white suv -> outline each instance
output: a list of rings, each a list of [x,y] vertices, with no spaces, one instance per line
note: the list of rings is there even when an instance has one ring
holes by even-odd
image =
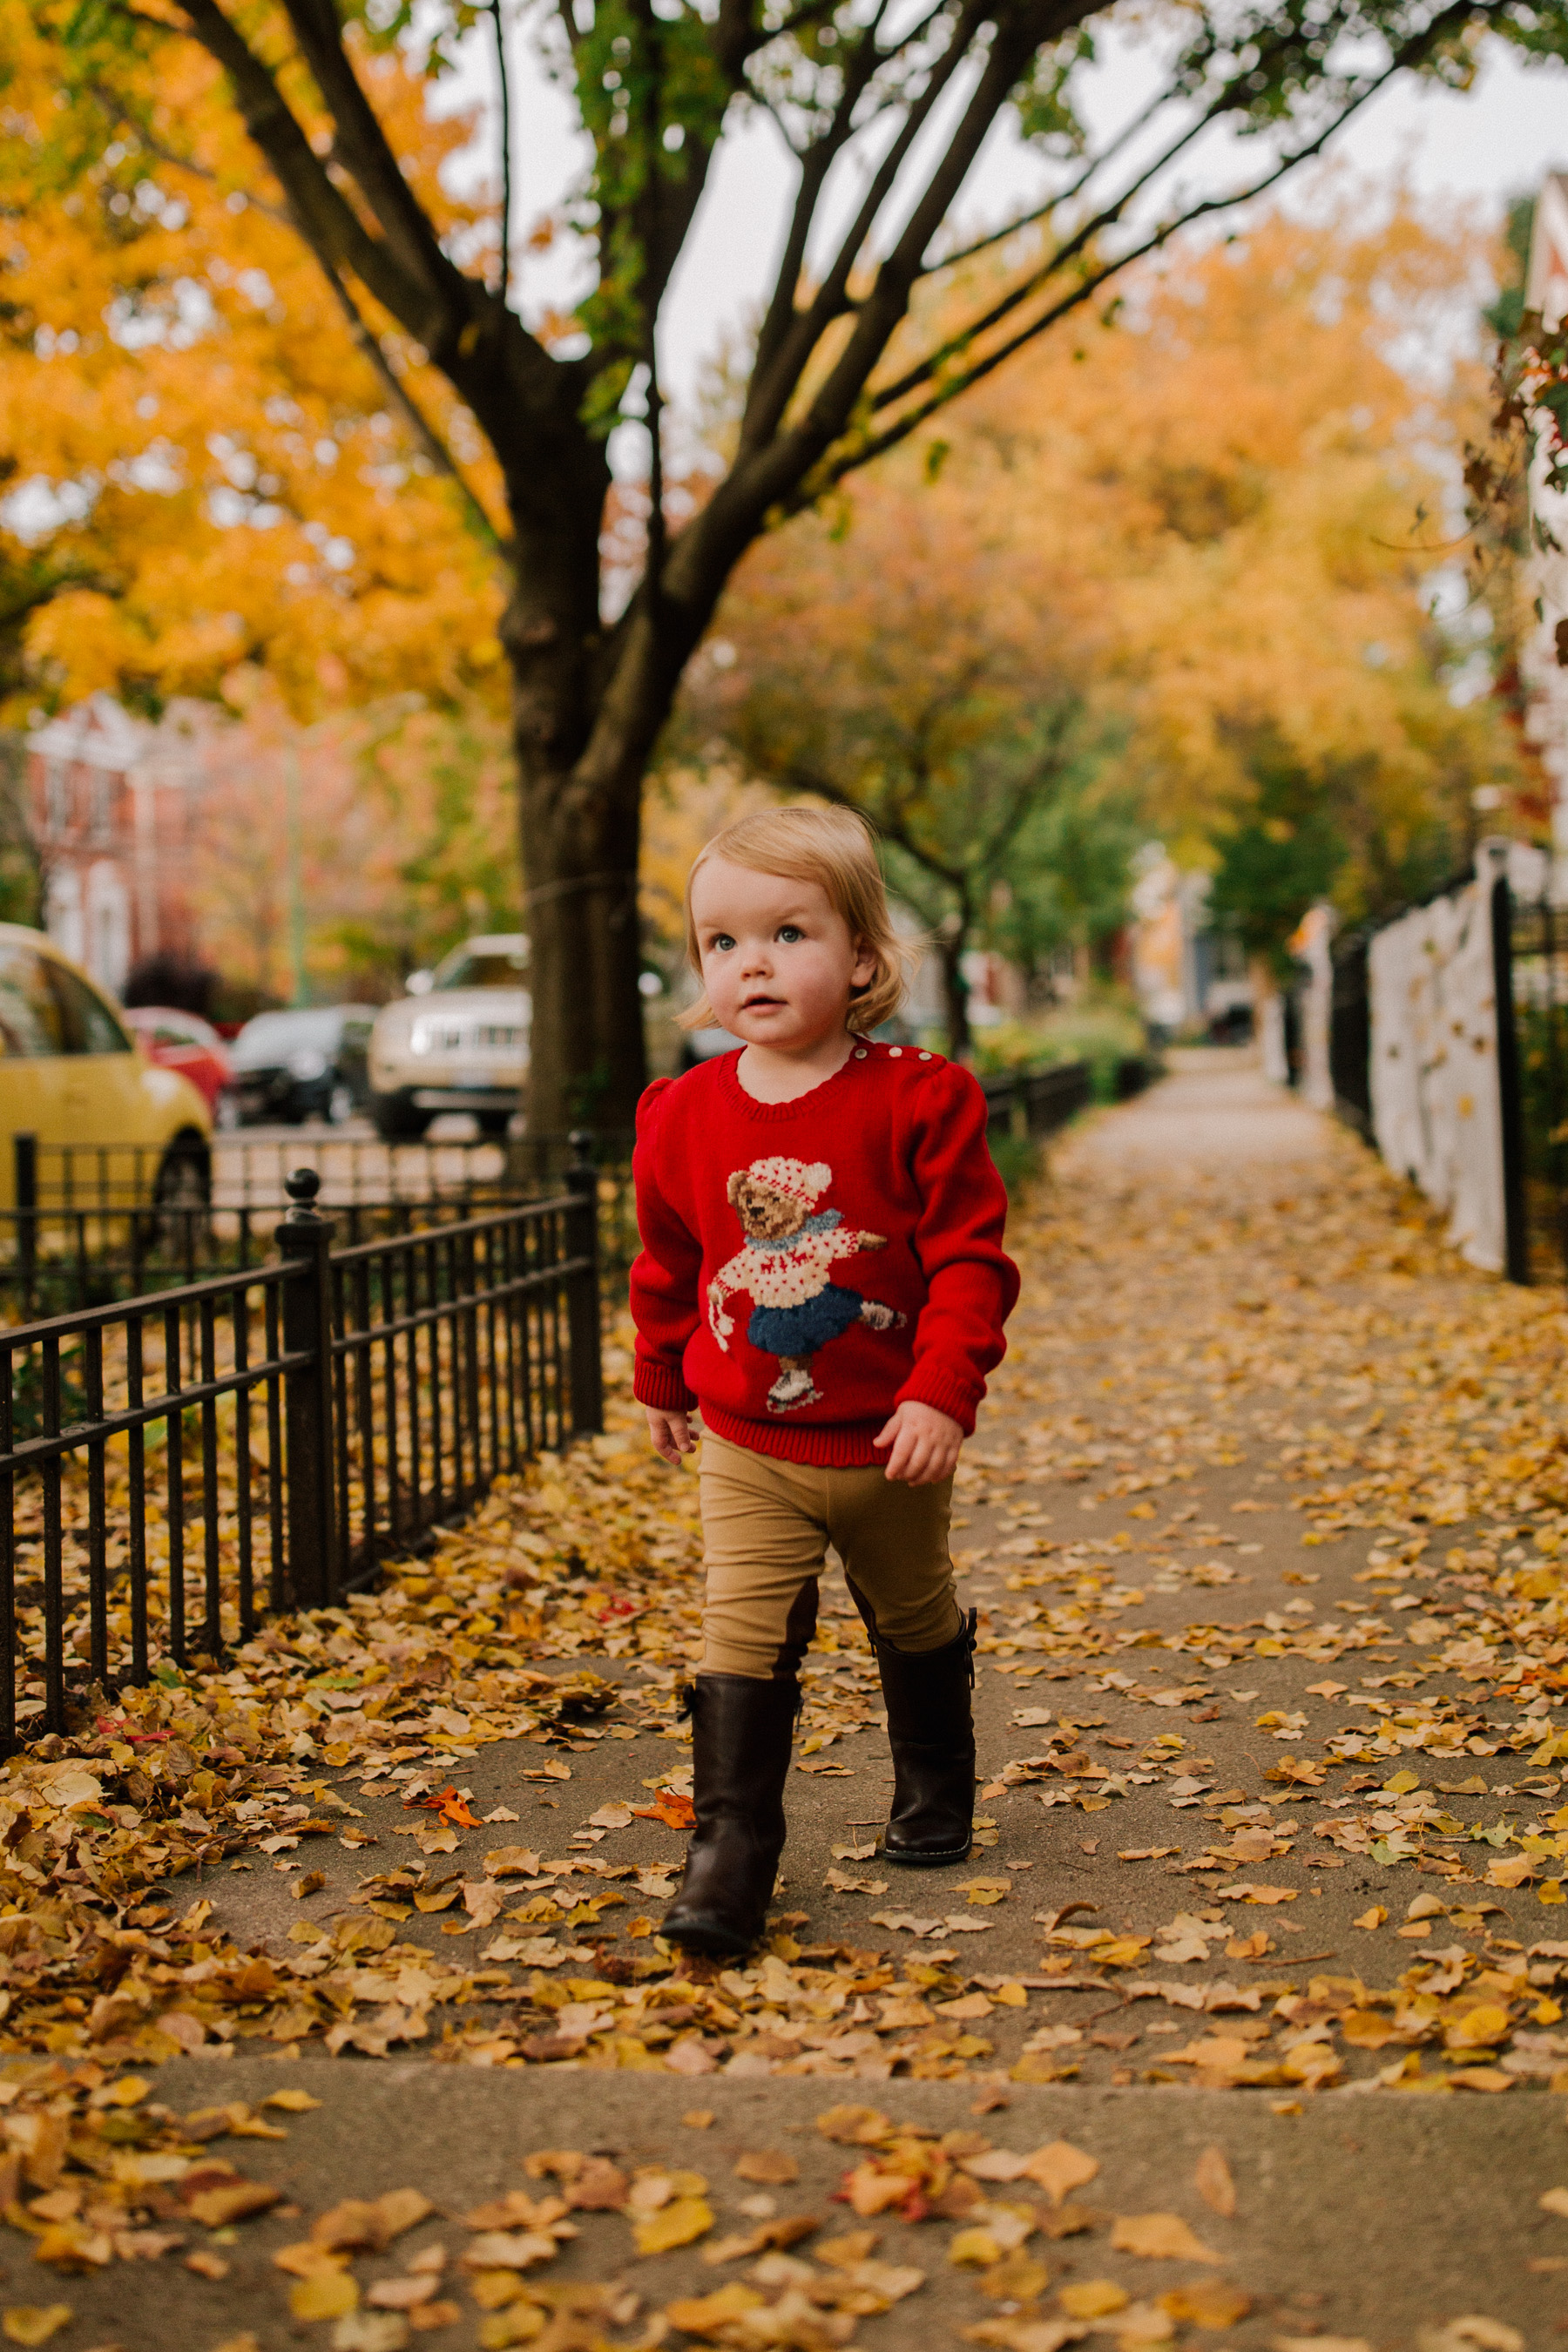
[[[370,1112],[379,1132],[387,1141],[419,1138],[437,1114],[452,1111],[472,1112],[484,1136],[503,1137],[527,1073],[531,998],[525,985],[531,943],[524,935],[477,936],[452,950],[432,972],[411,974],[408,997],[384,1007],[376,1018],[369,1046]]]

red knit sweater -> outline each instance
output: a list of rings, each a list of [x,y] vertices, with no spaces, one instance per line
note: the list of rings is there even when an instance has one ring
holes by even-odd
[[[1018,1273],[1002,1248],[1006,1195],[985,1147],[986,1101],[972,1075],[933,1054],[864,1042],[831,1078],[788,1104],[757,1103],[741,1087],[734,1053],[650,1087],[640,1102],[634,1170],[642,1250],[631,1272],[637,1399],[665,1412],[700,1408],[709,1431],[754,1451],[825,1467],[885,1462],[871,1444],[896,1404],[912,1399],[940,1409],[971,1433],[987,1374],[1004,1355],[1003,1325],[1017,1297]]]

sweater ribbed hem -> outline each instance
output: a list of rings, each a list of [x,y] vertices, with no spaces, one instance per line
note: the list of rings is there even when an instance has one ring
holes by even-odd
[[[695,1409],[697,1401],[679,1370],[647,1360],[637,1361],[634,1372],[634,1395],[637,1402],[657,1411],[689,1412]]]
[[[700,1407],[703,1428],[731,1444],[752,1452],[807,1465],[830,1468],[885,1466],[890,1449],[877,1450],[871,1441],[885,1424],[887,1415],[863,1422],[812,1425],[775,1421],[762,1423],[735,1416],[703,1402]]]

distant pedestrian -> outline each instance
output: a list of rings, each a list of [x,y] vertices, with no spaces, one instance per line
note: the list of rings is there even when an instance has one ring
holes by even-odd
[[[745,1046],[648,1088],[640,1105],[635,1169],[642,1251],[631,1273],[637,1385],[656,1451],[674,1465],[693,1449],[690,1412],[702,1409],[700,1492],[707,1576],[702,1664],[691,1692],[695,1832],[665,1935],[700,1952],[742,1953],[762,1932],[785,1835],[784,1791],[826,1546],[836,1547],[879,1662],[895,1768],[894,1801],[879,1852],[891,1864],[959,1863],[971,1851],[975,1756],[971,1702],[975,1613],[959,1609],[947,1543],[953,1472],[1018,1290],[1017,1272],[1002,1249],[1006,1196],[987,1151],[985,1099],[972,1075],[933,1053],[870,1039],[902,997],[903,971],[869,829],[851,813],[795,804],[742,818],[707,845],[693,866],[687,895],[689,954],[704,989],[689,1025],[722,1024]]]

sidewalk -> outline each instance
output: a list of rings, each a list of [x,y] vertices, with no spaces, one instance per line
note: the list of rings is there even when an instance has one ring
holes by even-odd
[[[647,1811],[686,1761],[669,1705],[697,1596],[690,1484],[670,1475],[630,1537],[617,1509],[648,1474],[552,1465],[447,1548],[481,1596],[572,1514],[574,1573],[539,1618],[542,1664],[613,1677],[619,1704],[544,1745],[427,1733],[424,1768],[329,1775],[350,1830],[205,1874],[205,1949],[264,1946],[289,1983],[245,2010],[189,2000],[196,2053],[150,2070],[146,2106],[228,2105],[289,2137],[203,2143],[289,2205],[208,2234],[167,2191],[166,2252],[58,2276],[8,2241],[6,2301],[71,2307],[62,2347],[331,2344],[340,2352],[535,2341],[550,2352],[637,2342],[668,2305],[670,2343],[904,2346],[961,2327],[1024,2352],[1076,2341],[1268,2346],[1351,2338],[1397,2352],[1536,2352],[1552,2340],[1568,2272],[1568,2033],[1559,2032],[1568,1821],[1557,1548],[1568,1532],[1562,1439],[1563,1303],[1471,1275],[1358,1144],[1222,1055],[1188,1055],[1148,1098],[1092,1118],[1063,1141],[1015,1237],[1026,1278],[1010,1353],[962,1475],[954,1536],[965,1597],[980,1607],[981,1851],[957,1873],[878,1873],[871,1848],[889,1780],[869,1657],[839,1583],[826,1591],[773,1951],[747,1970],[668,1969],[648,1930],[682,1836]],[[605,1561],[658,1555],[658,1623],[639,1639],[577,1631],[595,1544]],[[412,2188],[437,2209],[382,2257],[353,2252],[354,2221],[278,2269],[327,2209]],[[79,2110],[95,2095],[64,2025],[55,2074],[26,2084]],[[549,2149],[612,2156],[610,2173],[521,2166]],[[401,1800],[455,1783],[462,1799],[440,1823]],[[442,1625],[447,1647],[482,1640],[472,1601]],[[267,2092],[299,2086],[319,2108],[259,2111]]]

